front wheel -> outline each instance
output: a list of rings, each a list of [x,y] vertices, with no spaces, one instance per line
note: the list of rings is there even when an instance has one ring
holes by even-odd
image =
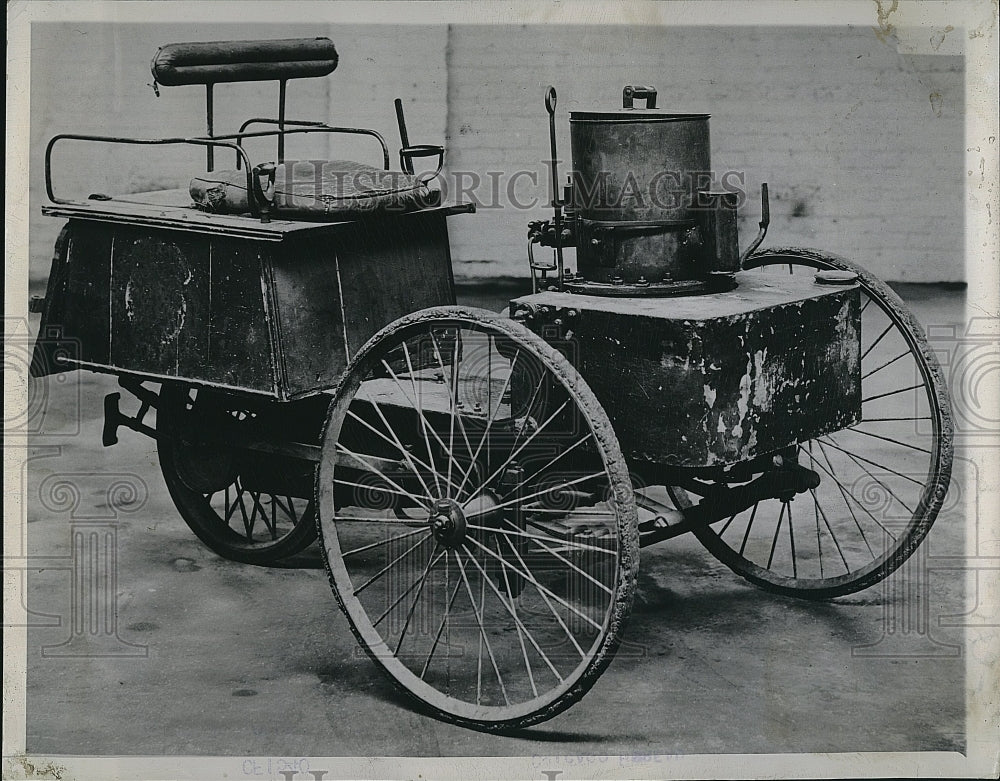
[[[445,306],[404,317],[376,334],[355,358],[337,391],[327,419],[316,486],[321,541],[335,594],[362,646],[393,682],[438,718],[484,731],[509,731],[549,719],[580,698],[608,665],[618,645],[633,598],[638,560],[636,513],[628,472],[609,420],[588,386],[564,357],[522,325],[484,310]]]
[[[764,500],[716,525],[696,530],[697,539],[717,558],[747,580],[772,592],[811,599],[832,598],[869,588],[896,570],[924,539],[936,517],[949,487],[953,451],[950,400],[937,362],[921,329],[898,296],[883,282],[849,260],[811,250],[791,248],[762,250],[749,258],[746,268],[762,274],[815,274],[818,270],[833,269],[857,273],[860,288],[862,420],[853,426],[797,444],[791,457],[820,475],[821,486],[791,500]],[[673,493],[681,505],[692,501],[680,490]]]

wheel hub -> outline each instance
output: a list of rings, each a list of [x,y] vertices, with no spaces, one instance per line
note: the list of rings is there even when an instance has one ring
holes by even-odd
[[[465,539],[467,528],[466,517],[458,503],[450,499],[442,499],[435,502],[428,518],[428,524],[436,540],[442,545],[448,548],[456,548],[461,546]]]

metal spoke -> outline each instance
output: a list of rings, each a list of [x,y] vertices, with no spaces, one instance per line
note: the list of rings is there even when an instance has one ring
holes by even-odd
[[[863,315],[865,310],[872,303],[873,299],[869,296],[868,296],[867,300],[863,306],[862,306],[859,314]],[[866,295],[867,297],[867,292]]]
[[[581,550],[591,550],[617,556],[617,549],[607,549],[578,542],[551,537],[544,537],[519,530],[517,532],[473,524],[468,524],[469,528],[474,528],[508,536],[523,537],[530,539],[546,541],[555,544],[559,544],[571,546]],[[530,524],[533,525],[537,527],[537,524]]]
[[[481,631],[478,645],[477,664],[477,704],[479,704],[481,697],[482,667],[482,660],[483,640],[485,636],[485,631]],[[481,575],[480,582],[480,612],[485,614],[484,608],[485,602],[485,578]],[[481,627],[485,630],[481,620],[480,622]],[[456,558],[458,558],[458,553],[456,550]]]
[[[423,582],[423,578],[432,566],[444,556],[446,555],[447,551],[443,549],[436,557],[432,557],[428,567],[423,576],[414,580],[393,602],[376,620],[371,623],[374,628],[392,612],[392,611],[418,584]]]
[[[400,633],[398,641],[394,650],[394,655],[398,655],[400,649],[413,614],[423,589],[428,574],[431,568],[437,559],[434,556],[434,552],[440,547],[436,545],[428,559],[428,563],[419,579],[420,584],[408,611],[407,615]],[[438,558],[446,553],[446,551],[442,551]]]
[[[516,627],[523,631],[529,641],[558,680],[563,683],[563,678],[552,664],[530,632],[517,615],[515,608],[508,604],[497,587],[489,578],[485,570],[479,564],[468,548],[463,545],[470,556],[470,560],[480,571],[483,583],[488,583],[497,598],[514,620]],[[502,569],[506,580],[506,569]],[[525,651],[525,661],[527,665],[527,656]]]
[[[439,495],[441,492],[439,477],[439,473],[436,467],[436,463],[427,433],[429,423],[423,413],[422,406],[418,404],[419,394],[416,387],[413,368],[405,338],[401,343],[408,368],[408,376],[414,396],[412,402],[418,413],[422,435],[424,439],[429,459],[432,465],[432,473]],[[395,373],[383,358],[381,362],[405,397],[410,400]]]
[[[537,470],[531,475],[525,478],[513,488],[503,495],[498,498],[502,500],[521,487],[529,483],[532,479],[546,470],[561,458],[566,455],[577,447],[593,437],[591,432],[568,448],[562,451],[541,468]]]
[[[334,524],[343,522],[362,523],[376,523],[385,524],[404,525],[412,528],[416,524],[424,524],[424,521],[415,520],[407,520],[396,518],[386,518],[378,516],[367,517],[359,516],[348,516],[334,515]]]
[[[252,512],[251,512],[248,525],[245,524],[247,534],[246,535],[248,541],[253,541],[253,530],[257,516],[258,510],[260,506],[259,500],[255,496],[252,490],[247,491],[251,499],[252,505]]]
[[[290,496],[286,496],[287,506],[276,494],[270,494],[272,502],[273,503],[278,505],[288,518],[292,520],[293,524],[298,524],[298,519],[293,509],[292,501]]]
[[[466,515],[466,519],[477,517],[512,505],[568,487],[572,485],[587,481],[605,475],[604,471],[588,475],[539,491],[509,500],[502,502],[487,509],[480,510]],[[523,509],[528,509],[528,505]]]
[[[880,371],[893,363],[906,356],[912,354],[908,351],[907,351],[900,354],[888,361],[882,364],[876,368],[861,375],[861,381]]]
[[[816,494],[815,489],[810,489],[816,506],[819,512],[840,556],[847,572],[850,573],[850,567],[845,558],[840,545],[831,527],[825,512],[820,503]]]
[[[557,558],[582,576],[590,581],[610,595],[613,595],[613,590],[562,556],[556,551],[549,548],[541,542],[536,539],[533,542],[548,553]],[[520,531],[516,525],[504,518],[504,522],[515,530]]]
[[[461,581],[458,581],[446,606],[444,615],[441,620],[432,645],[419,676],[422,680],[426,673],[441,636],[444,630],[450,614],[450,612],[461,586]],[[448,559],[446,557],[446,568]]]
[[[418,394],[414,377],[414,372],[407,344],[404,339],[402,345],[409,373],[411,387],[413,388],[414,396],[413,403],[421,419],[426,426],[425,433],[428,428],[443,449],[450,463],[454,463],[454,459],[450,450],[446,448],[445,444],[436,431],[426,418],[422,405],[418,403]],[[405,395],[405,391],[399,383],[394,372],[388,364],[383,360],[382,362]],[[435,478],[437,481],[438,475],[437,470],[435,470]],[[431,456],[433,465],[434,463],[433,456]]]
[[[458,351],[459,339],[456,337],[452,361],[452,381],[446,383],[451,401],[452,426],[453,428],[456,418],[468,453],[472,456],[472,450],[464,424],[462,416],[455,413],[458,399]],[[438,343],[432,329],[430,333],[435,355],[444,376],[445,370]]]
[[[455,496],[457,501],[460,497],[463,489],[469,477],[474,470],[479,456],[483,447],[487,440],[487,436],[499,412],[503,397],[509,389],[509,385],[513,377],[517,361],[520,355],[519,348],[515,353],[510,365],[510,372],[506,379],[497,404],[496,408],[490,412],[485,429],[470,463],[469,468],[464,474]]]
[[[371,406],[388,430],[392,438],[390,439],[380,432],[373,426],[348,408],[347,414],[359,422],[399,451],[407,462],[428,495],[433,494],[414,464],[415,459],[397,437],[394,430],[382,412],[377,401],[372,398]],[[435,471],[422,462],[423,466],[432,472]]]
[[[385,545],[398,540],[410,537],[422,533],[430,533],[428,527],[423,527],[383,540],[381,540],[356,548],[341,553],[342,558],[357,554],[378,547]]]
[[[786,508],[788,504],[787,502],[781,501],[782,507],[775,530],[767,563],[766,568],[770,570],[773,559],[779,534],[783,520]]]
[[[868,508],[849,491],[846,491],[846,495],[850,497],[874,522],[895,540],[897,538],[884,527],[880,521],[874,516]],[[831,479],[840,484],[834,475],[829,471],[817,460],[810,454],[808,454],[811,460],[825,472],[829,475]],[[823,443],[818,439],[817,442],[822,450]]]
[[[392,435],[393,439],[387,437],[373,426],[348,408],[347,414],[356,420],[396,449],[402,454],[404,459],[409,463],[411,469],[420,481],[423,488],[428,494],[432,493],[429,487],[420,475],[417,465],[421,466],[433,473],[433,468],[421,459],[418,458],[402,444],[381,411],[377,402],[371,399],[371,405]]]
[[[819,508],[816,499],[815,492],[813,492],[815,525],[817,544],[817,548],[820,571],[820,579],[824,578],[823,555],[822,551],[821,536],[819,513]]]
[[[831,439],[818,438],[816,442],[821,442],[830,446],[848,455],[885,470],[916,484],[923,487],[923,483],[911,477],[896,471],[884,465],[848,451],[838,445]]]
[[[335,446],[337,450],[357,459],[368,467],[373,472],[384,480],[400,494],[409,498],[426,510],[430,511],[430,507],[422,500],[433,501],[433,497],[421,495],[419,496],[408,491],[371,464],[365,457],[348,449],[340,443],[338,441]],[[368,488],[380,490],[386,490],[381,487],[368,486]]]
[[[847,500],[844,488],[837,479],[834,480],[845,502],[845,504],[854,521],[869,552],[874,560],[875,554],[871,547],[863,530],[863,528],[858,520],[853,508]],[[817,442],[819,449],[831,471],[833,470],[833,466],[826,451],[823,447],[822,443]],[[811,451],[812,442],[810,439],[810,453]]]
[[[433,538],[428,534],[388,564],[359,587],[353,590],[352,595],[356,597],[361,592],[378,579],[399,562],[410,554],[429,539]]]
[[[895,540],[896,536],[882,525],[882,524],[862,502],[853,494],[849,491],[846,491],[847,496],[851,497],[856,505],[862,509],[868,517],[872,519],[879,528]],[[840,485],[840,482],[825,467],[810,454],[808,457],[812,459],[813,463],[829,475],[831,480]],[[817,440],[821,450],[823,449],[823,443]]]
[[[793,575],[793,579],[797,579],[797,565],[793,529],[792,508],[791,501],[788,504],[788,526]]]
[[[734,513],[734,514],[730,516],[726,523],[718,533],[718,536],[721,538],[736,517],[738,513]]]
[[[892,391],[879,394],[866,398],[862,398],[862,403],[863,403],[898,394],[900,393],[925,387],[924,382],[916,385],[904,388],[897,389]]]
[[[242,516],[243,523],[247,533],[247,537],[249,538],[251,533],[251,524],[246,511],[246,506],[243,498],[245,491],[241,483],[239,483],[238,486],[237,502]]]
[[[510,705],[509,698],[497,665],[486,633],[481,614],[476,608],[475,601],[461,558],[457,551],[453,551],[455,558],[460,570],[461,577],[467,591],[480,628],[480,635],[485,644],[488,655],[499,683],[504,700],[506,705]],[[479,700],[479,693],[477,690],[477,703]]]
[[[555,419],[562,410],[568,405],[570,400],[568,398],[547,420],[536,429],[532,433],[516,450],[513,449],[505,461],[495,470],[491,473],[489,477],[481,482],[480,489],[484,488],[501,473],[514,459],[551,421]],[[515,436],[514,440],[515,444],[519,436]]]
[[[907,422],[919,420],[932,420],[931,416],[900,417],[865,417],[858,423],[867,422]]]
[[[239,505],[237,501],[233,501],[230,505],[229,489],[228,485],[225,492],[225,500],[226,510],[224,520],[227,526],[233,514]],[[237,489],[237,499],[239,499],[241,489],[238,478],[237,478],[232,485]]]
[[[757,510],[760,504],[759,500],[754,506],[749,519],[741,545],[739,553],[742,556],[745,550],[752,525],[754,521]]]
[[[846,453],[847,456],[853,460],[862,471],[877,483],[891,496],[902,505],[904,509],[912,515],[914,511],[893,492],[891,488],[880,480],[873,474],[861,463],[857,459],[852,453]]]
[[[889,324],[885,329],[873,343],[861,354],[860,358],[861,362],[874,348],[895,325],[891,320]]]
[[[538,696],[538,692],[526,650],[522,633],[520,628],[521,622],[516,613],[516,600],[513,596],[510,582],[506,568],[501,568],[504,580],[505,587],[510,598],[510,602],[518,631],[518,638],[525,664],[526,671],[534,698]],[[498,538],[494,538],[498,555],[500,551]],[[539,647],[535,644],[536,649]]]
[[[376,467],[364,456],[349,449],[337,441],[336,448],[340,451],[359,461],[384,480],[389,484],[411,498],[419,504],[426,507],[419,499],[424,499],[428,501],[433,501],[433,497],[429,495],[419,495],[408,492],[405,488],[389,478],[388,476]]]
[[[933,451],[923,448],[885,436],[859,429],[856,426],[861,424],[857,424],[854,426],[848,426],[845,430],[851,431],[882,440],[905,447],[932,455]]]
[[[535,589],[568,637],[575,648],[582,658],[586,658],[586,654],[580,646],[575,637],[551,603],[545,593],[533,583]],[[525,569],[529,569],[514,545],[509,538],[505,537],[504,540],[511,549],[514,555]]]
[[[575,608],[550,590],[543,586],[529,574],[523,573],[503,558],[495,554],[473,538],[469,537],[467,539],[498,561],[504,566],[508,567],[514,572],[520,575],[528,581],[534,584],[537,589],[543,590],[551,597],[600,631],[604,628]]]

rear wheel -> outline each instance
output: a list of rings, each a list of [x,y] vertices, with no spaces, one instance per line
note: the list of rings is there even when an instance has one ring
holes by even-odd
[[[622,634],[633,597],[638,559],[636,513],[628,473],[609,421],[590,390],[565,357],[520,324],[483,310],[446,307],[411,314],[382,330],[357,354],[330,407],[317,477],[320,533],[334,591],[362,646],[395,683],[437,717],[484,731],[511,730],[546,720],[583,696],[610,661]]]
[[[157,448],[161,470],[169,492],[181,516],[202,542],[222,557],[250,564],[270,564],[299,552],[316,540],[315,518],[311,498],[313,465],[307,461],[198,440],[207,431],[215,432],[214,440],[225,441],[225,434],[251,430],[273,435],[275,427],[284,429],[283,416],[291,411],[287,404],[279,411],[275,402],[255,402],[239,396],[172,384],[163,384],[157,411],[157,429],[167,435],[158,442]]]
[[[860,288],[862,421],[842,430],[800,443],[784,456],[820,474],[821,486],[789,501],[773,499],[760,502],[722,522],[696,531],[697,537],[713,555],[747,580],[773,592],[813,599],[831,598],[868,588],[893,572],[908,558],[928,533],[948,490],[952,460],[952,427],[949,398],[936,360],[921,329],[898,296],[888,286],[862,268],[842,258],[810,250],[790,248],[762,250],[751,257],[745,267],[763,274],[815,274],[818,270],[833,269],[857,273]],[[689,504],[693,498],[675,488],[674,495],[679,504]]]

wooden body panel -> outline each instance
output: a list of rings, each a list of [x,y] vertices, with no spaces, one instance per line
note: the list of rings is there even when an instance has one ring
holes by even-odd
[[[818,285],[808,278],[768,276],[745,271],[738,274],[739,288],[726,293],[668,298],[614,298],[547,292],[514,300],[511,311],[534,330],[564,348],[607,411],[627,457],[675,466],[705,467],[734,464],[849,425],[860,418],[860,310],[857,286],[832,288]]]
[[[351,356],[372,334],[392,320],[423,307],[455,303],[444,210],[430,210],[285,233],[281,241],[235,235],[78,217],[71,220],[60,239],[49,280],[34,370],[38,376],[76,366],[155,379],[173,378],[288,400],[333,387]],[[53,360],[57,353],[64,356],[62,364]]]

